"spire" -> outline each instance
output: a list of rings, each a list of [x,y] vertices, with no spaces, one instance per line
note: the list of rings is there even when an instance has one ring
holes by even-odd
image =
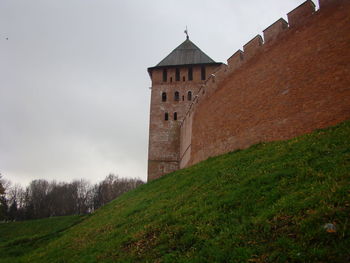
[[[186,28],[184,32],[186,35],[186,39],[189,40],[188,29],[187,30],[187,26],[186,24]]]

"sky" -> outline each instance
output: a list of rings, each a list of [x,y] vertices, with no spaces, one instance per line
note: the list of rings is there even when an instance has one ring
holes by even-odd
[[[187,25],[190,39],[215,61],[224,62],[247,42],[281,17],[286,18],[286,14],[304,1],[300,0],[247,0],[243,1],[225,0],[155,0],[151,1],[133,0],[0,0],[0,172],[5,179],[24,185],[35,179],[66,181],[83,178],[94,184],[112,172],[122,177],[147,179],[148,129],[150,93],[151,82],[146,69],[155,65],[185,40],[184,30]]]

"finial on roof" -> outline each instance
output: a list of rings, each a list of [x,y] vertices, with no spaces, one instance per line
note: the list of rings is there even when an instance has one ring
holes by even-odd
[[[186,34],[186,38],[188,41],[189,38],[187,26],[186,24],[186,28],[184,32]]]

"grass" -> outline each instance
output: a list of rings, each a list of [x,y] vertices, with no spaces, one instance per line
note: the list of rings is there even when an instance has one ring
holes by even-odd
[[[0,262],[16,262],[21,260],[19,258],[46,244],[46,242],[51,241],[60,236],[65,230],[82,221],[84,217],[80,216],[67,216],[63,217],[57,217],[34,220],[31,220],[20,222],[0,223]]]
[[[15,258],[10,262],[350,262],[350,216],[350,120],[337,126],[322,130],[286,141],[258,144],[247,149],[211,158],[192,167],[164,176],[122,196],[102,208],[81,222],[43,242]],[[334,233],[327,232],[323,226],[330,222],[337,228]],[[0,262],[7,262],[5,258],[1,257]]]

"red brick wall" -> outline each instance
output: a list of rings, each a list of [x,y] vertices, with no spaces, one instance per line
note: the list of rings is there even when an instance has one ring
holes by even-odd
[[[246,147],[259,142],[288,139],[321,128],[336,124],[350,118],[350,1],[332,1],[340,4],[322,9],[305,19],[301,25],[297,23],[289,29],[282,32],[276,40],[265,44],[259,48],[259,52],[224,77],[210,96],[199,97],[199,101],[192,113],[191,129],[186,126],[186,131],[191,130],[191,144],[181,146],[186,149],[190,145],[190,162],[184,162],[181,167],[201,161],[209,157]]]

